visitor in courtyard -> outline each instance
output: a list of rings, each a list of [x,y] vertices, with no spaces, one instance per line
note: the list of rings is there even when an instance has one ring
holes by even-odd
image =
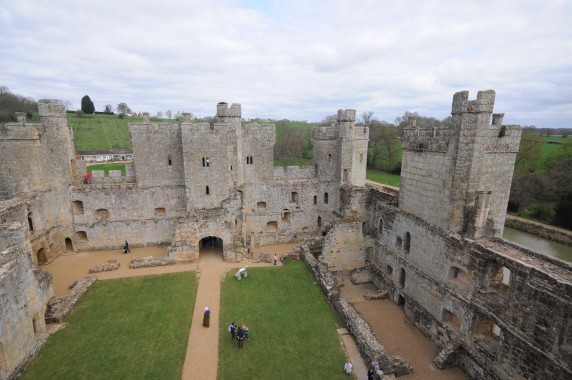
[[[127,241],[126,240],[123,248],[124,252],[124,254],[127,254],[129,251],[129,253],[131,252],[129,248],[129,245]]]
[[[85,178],[84,179],[84,183],[87,184],[91,184],[93,180],[92,179],[92,173],[88,171],[86,174]]]
[[[237,330],[236,338],[238,342],[238,348],[243,348],[243,346],[245,338],[245,332],[243,328],[243,326],[239,326]]]
[[[249,338],[249,328],[245,325],[243,325],[242,328],[244,332],[244,336],[245,340],[248,340]]]
[[[374,375],[375,373],[373,367],[370,367],[368,370],[367,375],[367,379],[370,380],[374,380]]]
[[[230,333],[232,341],[233,340],[236,338],[236,332],[237,326],[234,321],[228,326],[228,330]]]
[[[348,375],[352,373],[352,369],[353,367],[349,360],[347,360],[344,366],[344,370],[347,375],[348,373]]]
[[[205,309],[203,317],[203,326],[208,327],[209,327],[210,323],[210,309],[207,307],[205,307]]]
[[[278,255],[274,254],[274,266],[278,265],[277,264],[277,256]]]

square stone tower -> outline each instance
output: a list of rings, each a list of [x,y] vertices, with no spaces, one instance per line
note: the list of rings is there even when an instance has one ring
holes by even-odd
[[[442,228],[472,238],[483,236],[496,237],[502,236],[514,165],[520,141],[521,129],[517,126],[502,126],[503,114],[492,114],[496,92],[490,90],[479,92],[476,100],[468,101],[468,90],[454,94],[452,108],[452,124],[446,128],[429,128],[417,126],[415,120],[403,132],[403,153],[399,204],[400,208]]]

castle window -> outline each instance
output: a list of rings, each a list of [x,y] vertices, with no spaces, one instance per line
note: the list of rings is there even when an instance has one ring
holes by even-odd
[[[343,176],[343,182],[348,182],[348,170],[346,169],[344,169]]]
[[[291,214],[290,212],[285,210],[283,214],[282,221],[283,223],[290,224],[291,218]]]
[[[367,227],[366,222],[362,222],[362,234],[365,238],[366,234],[366,231]]]
[[[206,186],[206,195],[209,195],[210,191],[209,193],[209,186]]]
[[[210,165],[210,159],[207,157],[203,157],[202,160],[202,166],[205,167],[209,167]]]
[[[293,203],[298,204],[298,194],[297,192],[293,192],[292,191],[291,196],[290,202]]]
[[[75,232],[76,240],[81,241],[86,241],[88,240],[87,236],[86,231],[77,231]]]
[[[253,157],[251,156],[247,156],[247,164],[253,164]]]
[[[164,216],[166,215],[166,211],[165,208],[155,208],[154,213],[155,216]]]
[[[389,277],[391,278],[393,274],[393,269],[391,265],[387,264],[386,269],[386,271]]]
[[[266,230],[268,232],[273,232],[277,231],[277,222],[275,221],[271,221],[267,223]]]
[[[329,196],[327,192],[325,192],[324,195],[324,204],[328,204],[328,200]]]
[[[171,166],[172,164],[171,156],[168,156],[168,166]]]
[[[316,205],[317,205],[317,195],[314,195],[313,200],[313,204]]]
[[[84,211],[83,202],[78,200],[77,201],[73,201],[72,204],[73,213],[78,215],[80,214],[84,214]]]
[[[451,312],[448,310],[444,309],[443,312],[443,324],[446,326],[456,334],[458,335],[460,331],[461,323],[459,319]]]
[[[317,220],[317,226],[320,227],[322,226],[322,219],[320,215]]]
[[[332,155],[330,154],[328,154],[327,161],[329,163],[333,162],[332,161]]]
[[[29,212],[27,217],[29,228],[30,231],[34,231],[34,228],[32,216],[32,212]]]
[[[401,249],[402,244],[402,240],[400,236],[396,237],[396,241],[395,245],[397,249]]]
[[[99,220],[107,219],[109,216],[109,211],[106,209],[99,209],[95,211],[96,218]]]
[[[500,327],[494,323],[491,319],[486,316],[482,314],[477,314],[475,322],[474,331],[473,335],[476,343],[486,351],[492,354],[497,351],[500,339],[501,331]]]
[[[404,249],[406,253],[409,253],[410,251],[410,243],[411,239],[410,234],[409,232],[406,232],[405,236],[404,245]]]
[[[257,202],[257,209],[260,210],[265,210],[266,208],[266,202],[260,201],[262,202]]]
[[[511,271],[506,267],[498,263],[493,261],[488,261],[485,267],[485,275],[483,281],[483,285],[491,290],[506,291],[510,288],[511,275]]]
[[[381,234],[383,231],[383,221],[381,218],[379,221],[379,233]]]
[[[315,172],[316,177],[318,174],[318,164],[315,164],[314,166]]]
[[[402,289],[405,285],[406,273],[404,269],[405,268],[401,268],[399,274],[399,284]]]
[[[466,288],[469,284],[469,277],[466,271],[456,266],[452,265],[450,268],[449,273],[449,279],[456,284]]]

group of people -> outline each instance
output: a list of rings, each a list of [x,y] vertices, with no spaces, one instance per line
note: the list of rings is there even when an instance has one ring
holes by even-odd
[[[228,326],[228,330],[230,334],[232,340],[237,340],[238,344],[238,348],[242,348],[244,344],[245,341],[249,339],[249,328],[245,325],[237,326],[235,322],[234,321]]]
[[[368,380],[374,380],[379,378],[380,377],[376,377],[378,373],[379,370],[380,372],[380,367],[378,362],[372,362],[370,367],[368,368],[367,377]],[[349,360],[347,360],[344,366],[344,372],[349,375],[352,374],[353,368],[353,366]]]

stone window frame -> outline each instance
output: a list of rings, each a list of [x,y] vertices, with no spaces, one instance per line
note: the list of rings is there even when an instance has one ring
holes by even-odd
[[[318,216],[317,221],[317,225],[320,229],[322,226],[322,220],[321,216]]]
[[[398,250],[400,250],[402,246],[402,238],[400,236],[396,236],[396,240],[395,245]]]
[[[210,159],[207,155],[206,157],[202,157],[202,166],[205,167],[210,167]]]
[[[100,208],[100,209],[95,210],[95,215],[97,220],[107,220],[109,217],[109,210],[104,208]]]
[[[256,203],[257,210],[261,211],[266,210],[267,207],[267,203],[264,201],[260,201]]]
[[[443,326],[447,327],[457,335],[459,335],[459,334],[461,330],[461,320],[451,311],[446,308],[442,308],[442,322]]]
[[[450,265],[448,277],[450,281],[464,288],[468,288],[470,281],[470,277],[468,271],[463,267],[454,263]]]
[[[483,277],[483,282],[482,284],[486,289],[507,292],[510,290],[513,276],[510,268],[496,261],[491,260],[486,262],[485,269],[485,273]]]
[[[87,241],[89,240],[86,231],[75,231],[76,240],[83,241]]]
[[[284,209],[282,215],[282,223],[289,224],[291,223],[291,219],[292,215],[289,209]]]
[[[172,166],[172,159],[170,155],[168,157],[168,166]]]
[[[324,192],[323,202],[324,204],[328,204],[329,202],[329,196],[328,192]]]
[[[291,194],[290,203],[295,204],[297,205],[299,201],[299,195],[297,191],[292,191]]]
[[[206,185],[205,190],[206,195],[210,195],[210,189],[208,185]]]
[[[268,221],[266,225],[266,231],[269,232],[276,232],[278,229],[278,222],[276,221]]]
[[[403,245],[405,254],[406,253],[410,253],[411,245],[411,234],[407,231],[404,236]]]
[[[317,195],[314,195],[313,198],[313,204],[316,205],[317,205],[318,201],[318,199]]]
[[[403,268],[400,268],[398,279],[399,286],[400,288],[404,288],[406,284],[406,275],[405,268],[401,267]]]
[[[159,216],[157,217],[166,216],[166,208],[164,207],[156,207],[154,210],[154,216]]]
[[[32,212],[28,212],[27,216],[29,231],[33,232],[34,231],[33,214]]]
[[[477,345],[490,354],[496,353],[500,344],[502,333],[502,329],[494,321],[494,320],[481,313],[476,313],[475,320],[473,327],[473,340]]]
[[[84,208],[83,201],[79,200],[76,200],[72,201],[72,208],[73,214],[78,215],[83,215],[85,212]]]
[[[332,155],[330,152],[327,157],[327,162],[330,163],[332,162]]]

